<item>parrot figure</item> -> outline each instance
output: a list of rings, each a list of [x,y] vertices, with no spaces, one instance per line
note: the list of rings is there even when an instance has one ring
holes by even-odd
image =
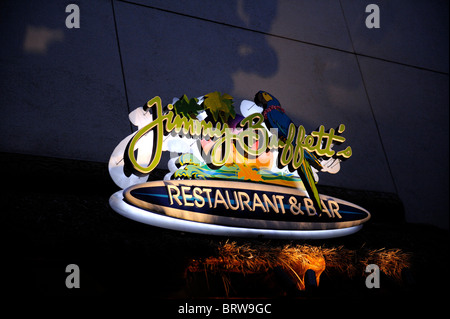
[[[281,140],[286,141],[288,134],[290,124],[294,122],[286,115],[279,101],[273,96],[267,92],[263,91],[259,91],[255,96],[254,100],[255,104],[263,108],[264,122],[269,129],[272,128],[278,129],[278,136]],[[316,156],[310,152],[304,149],[304,153],[303,162],[297,170],[310,198],[313,202],[316,209],[316,215],[320,214],[322,210],[322,207],[318,192],[316,187],[311,165],[320,170],[322,166]]]

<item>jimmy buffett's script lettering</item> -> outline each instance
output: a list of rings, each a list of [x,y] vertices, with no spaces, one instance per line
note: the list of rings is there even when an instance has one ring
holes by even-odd
[[[172,132],[179,134],[189,134],[194,137],[217,139],[211,151],[211,163],[219,167],[224,165],[228,157],[232,151],[231,147],[233,141],[240,146],[240,150],[247,156],[257,157],[272,149],[281,149],[280,163],[284,166],[290,166],[294,169],[298,169],[303,161],[304,149],[314,153],[318,156],[332,157],[347,159],[353,154],[350,146],[338,152],[332,150],[332,144],[342,144],[346,139],[340,135],[345,129],[345,125],[341,124],[337,130],[333,129],[326,131],[323,125],[319,127],[318,131],[314,131],[309,135],[305,135],[305,128],[301,125],[296,128],[294,124],[290,125],[286,141],[282,141],[274,134],[269,138],[268,132],[262,125],[264,118],[262,114],[256,113],[250,115],[243,119],[240,124],[242,130],[238,133],[232,134],[227,123],[218,122],[215,126],[209,121],[194,119],[173,112],[173,105],[169,104],[166,109],[170,110],[164,114],[160,97],[156,96],[148,102],[147,106],[152,109],[153,121],[140,129],[129,142],[125,151],[125,162],[135,175],[141,176],[148,174],[157,167],[161,159],[164,134]],[[148,166],[143,166],[137,162],[135,151],[137,142],[150,131],[154,132],[154,151]],[[258,148],[253,148],[254,142],[258,142]]]

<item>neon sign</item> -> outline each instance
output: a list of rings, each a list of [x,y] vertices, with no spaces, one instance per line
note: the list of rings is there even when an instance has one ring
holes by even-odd
[[[253,102],[244,100],[240,108],[242,115],[235,113],[232,96],[213,92],[199,98],[188,99],[186,95],[163,108],[160,97],[154,97],[145,106],[130,113],[130,121],[137,126],[138,130],[123,140],[115,149],[110,159],[109,168],[111,176],[118,186],[125,189],[111,196],[110,204],[116,211],[132,219],[157,226],[179,230],[215,234],[293,238],[318,238],[339,236],[357,231],[371,216],[366,210],[354,204],[318,193],[316,186],[319,172],[338,173],[341,162],[352,156],[351,146],[339,151],[332,149],[346,140],[341,134],[345,131],[345,125],[340,124],[338,128],[326,130],[323,125],[308,135],[303,126],[296,126],[285,113],[277,99],[268,93],[261,91],[256,94]],[[163,179],[150,181],[148,177],[161,163],[164,150],[171,154]]]

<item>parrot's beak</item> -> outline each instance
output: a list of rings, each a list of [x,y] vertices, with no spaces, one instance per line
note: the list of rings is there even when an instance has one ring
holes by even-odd
[[[267,101],[266,102],[263,96],[262,92],[259,92],[255,95],[254,100],[255,104],[261,107],[266,105]]]

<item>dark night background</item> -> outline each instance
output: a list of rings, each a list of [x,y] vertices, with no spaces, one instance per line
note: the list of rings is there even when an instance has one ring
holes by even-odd
[[[321,174],[319,182],[322,191],[360,204],[372,212],[374,217],[361,232],[347,238],[312,243],[316,245],[345,245],[356,249],[362,246],[401,248],[415,254],[413,271],[417,285],[413,294],[440,288],[437,272],[445,271],[448,260],[449,199],[448,194],[449,36],[448,1],[291,1],[285,0],[187,1],[133,0],[55,1],[2,1],[0,5],[0,108],[0,157],[2,173],[3,231],[7,236],[6,263],[10,268],[11,289],[19,293],[42,294],[99,294],[113,292],[143,291],[150,296],[166,298],[189,297],[184,270],[187,260],[213,254],[215,243],[227,239],[167,231],[127,220],[110,209],[107,198],[118,189],[108,176],[107,163],[115,146],[135,129],[128,121],[128,113],[158,94],[166,104],[183,94],[195,97],[217,90],[233,95],[237,108],[243,99],[252,99],[257,90],[265,90],[276,96],[293,120],[310,131],[322,124],[328,129],[345,123],[346,144],[353,148],[353,156],[343,164],[338,175]],[[68,291],[64,285],[66,264],[79,263],[84,289]],[[76,3],[80,9],[80,29],[66,29],[66,5]],[[366,29],[366,5],[376,3],[380,9],[380,29]],[[357,296],[368,292],[353,282],[343,285],[345,292]],[[380,292],[389,296],[405,291],[395,286]]]

